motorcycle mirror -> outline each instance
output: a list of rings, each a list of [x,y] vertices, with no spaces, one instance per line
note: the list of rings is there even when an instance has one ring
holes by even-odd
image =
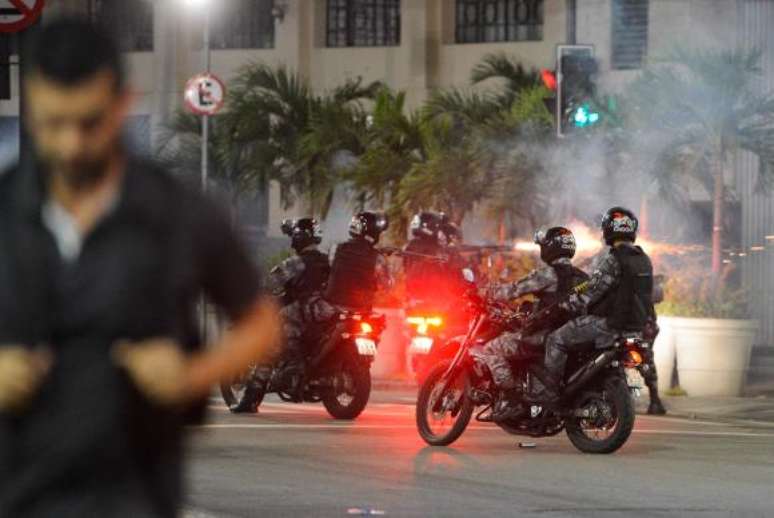
[[[471,269],[467,268],[466,268],[462,270],[463,278],[469,283],[474,283],[475,281],[475,275]]]

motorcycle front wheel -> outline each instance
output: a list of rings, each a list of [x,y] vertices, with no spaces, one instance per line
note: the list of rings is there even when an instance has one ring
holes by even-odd
[[[419,392],[416,409],[416,422],[420,436],[429,444],[435,446],[446,446],[457,440],[465,430],[471,418],[475,406],[467,395],[469,383],[467,372],[459,371],[443,393],[443,376],[450,365],[450,361],[444,361],[430,370]]]
[[[566,422],[566,432],[570,440],[577,449],[584,453],[603,454],[613,453],[624,445],[633,431],[635,418],[635,408],[629,389],[626,384],[617,378],[608,378],[599,389],[584,391],[576,398],[573,408],[575,412],[585,412],[589,414],[583,417],[570,417]]]
[[[354,358],[345,358],[342,362],[339,371],[334,375],[333,386],[322,394],[322,401],[325,408],[333,418],[341,420],[353,420],[361,414],[369,401],[371,389],[371,378],[369,365]]]

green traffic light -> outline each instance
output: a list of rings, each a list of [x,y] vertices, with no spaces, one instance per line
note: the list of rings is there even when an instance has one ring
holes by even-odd
[[[590,106],[588,103],[584,103],[575,110],[572,119],[575,127],[586,127],[594,124],[598,122],[600,118],[599,113],[592,111]]]

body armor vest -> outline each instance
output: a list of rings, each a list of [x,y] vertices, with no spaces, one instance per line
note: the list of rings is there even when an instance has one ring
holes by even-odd
[[[370,311],[377,286],[375,269],[379,252],[364,240],[353,240],[340,244],[337,248],[331,269],[330,277],[325,294],[325,299],[332,304]]]
[[[607,318],[607,325],[614,329],[624,331],[642,331],[648,321],[655,316],[652,299],[653,291],[653,268],[649,258],[640,247],[632,246],[618,246],[610,251],[620,263],[621,275],[618,285],[607,293],[590,311],[594,315]]]

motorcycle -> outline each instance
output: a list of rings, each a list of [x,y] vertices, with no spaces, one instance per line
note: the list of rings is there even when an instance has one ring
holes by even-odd
[[[605,349],[583,348],[568,358],[564,391],[558,405],[547,408],[522,402],[521,415],[506,421],[493,419],[492,414],[499,392],[485,363],[476,356],[474,346],[482,345],[503,332],[530,329],[539,315],[524,306],[515,311],[509,306],[478,295],[472,273],[468,270],[463,273],[470,286],[466,298],[474,313],[465,336],[456,340],[454,357],[433,368],[420,388],[416,409],[416,422],[420,436],[430,445],[443,446],[451,444],[461,436],[475,413],[478,421],[494,423],[508,433],[533,437],[550,437],[565,431],[572,444],[584,453],[613,453],[625,444],[633,430],[635,414],[632,392],[634,388],[628,386],[625,370],[641,364],[646,343],[639,334],[622,335]],[[522,344],[523,354],[510,363],[522,394],[532,393],[536,382],[543,383],[533,366],[542,364],[544,350],[540,339],[525,339]]]
[[[302,370],[287,362],[282,362],[272,367],[253,366],[235,379],[222,382],[220,386],[222,397],[229,406],[239,401],[243,395],[247,381],[261,377],[255,375],[259,369],[270,369],[269,381],[261,385],[257,397],[258,406],[267,393],[276,393],[282,401],[294,403],[311,402],[322,402],[329,414],[335,419],[350,420],[357,418],[367,406],[371,390],[371,377],[370,368],[375,358],[380,338],[385,326],[385,316],[373,313],[341,312],[336,321],[309,330],[303,338],[307,344],[305,350],[310,351]]]

